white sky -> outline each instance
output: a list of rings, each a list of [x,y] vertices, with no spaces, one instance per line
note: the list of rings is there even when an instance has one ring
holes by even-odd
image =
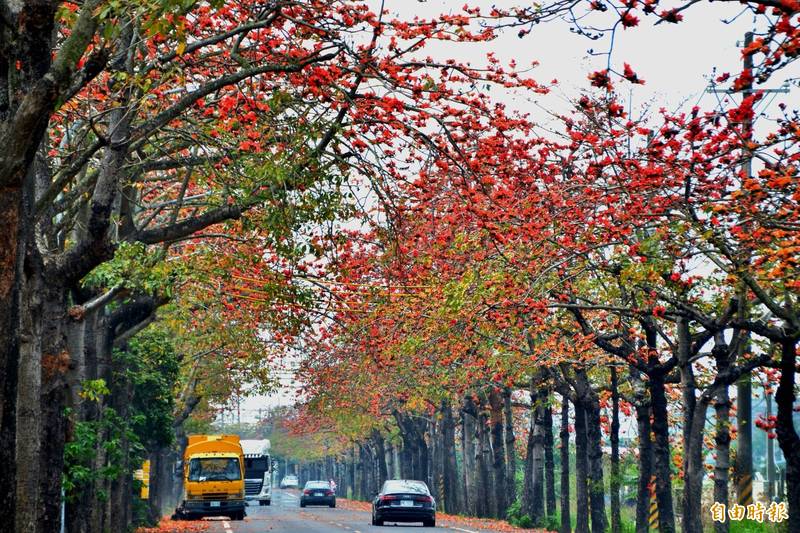
[[[705,93],[711,73],[736,72],[741,68],[741,56],[738,49],[746,31],[753,29],[753,18],[746,13],[730,24],[723,23],[721,19],[735,17],[743,6],[732,2],[700,3],[684,12],[684,21],[677,25],[664,23],[653,27],[654,17],[642,18],[638,27],[617,31],[611,66],[621,73],[624,61],[629,63],[646,85],[635,85],[619,80],[614,81],[616,89],[625,99],[632,97],[632,115],[638,118],[644,105],[651,105],[653,112],[662,107],[673,110],[698,104],[704,109],[714,108],[719,96]],[[532,33],[520,39],[514,29],[488,43],[433,43],[419,55],[471,61],[474,66],[484,64],[486,53],[493,52],[504,65],[513,58],[520,67],[538,60],[539,66],[530,74],[544,84],[553,79],[559,80],[558,87],[549,95],[532,98],[510,97],[497,90],[497,98],[512,108],[530,112],[533,119],[546,121],[546,114],[539,106],[559,112],[568,111],[567,99],[577,98],[581,90],[589,88],[587,73],[606,68],[606,56],[591,57],[587,52],[591,47],[596,51],[607,51],[608,40],[593,41],[570,32],[567,21],[556,21],[535,26]],[[386,9],[402,18],[419,17],[431,18],[440,13],[461,13],[465,0],[385,0]],[[268,397],[251,397],[242,402],[242,421],[253,421],[259,408],[290,404],[294,401],[296,384],[284,374],[281,392]],[[529,4],[518,0],[467,0],[470,6],[489,8],[494,5],[500,8]],[[799,66],[793,65],[768,82],[767,87],[778,88],[787,77],[800,77]],[[770,104],[769,110],[774,110],[779,101],[797,102],[799,88],[792,94],[779,94]],[[370,0],[378,10],[380,0]],[[613,15],[608,11],[605,15],[610,20]]]

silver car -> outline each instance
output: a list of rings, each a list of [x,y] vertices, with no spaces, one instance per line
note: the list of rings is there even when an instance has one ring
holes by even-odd
[[[299,488],[299,483],[298,479],[296,475],[286,475],[281,481],[280,488]]]

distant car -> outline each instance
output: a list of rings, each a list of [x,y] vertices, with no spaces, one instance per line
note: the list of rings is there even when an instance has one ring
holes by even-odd
[[[332,508],[336,508],[336,500],[334,491],[328,481],[308,481],[305,485],[302,493],[300,497],[300,507],[305,507],[308,505],[326,505]]]
[[[299,482],[297,476],[293,475],[285,475],[280,484],[280,488],[299,488]]]
[[[425,527],[435,527],[436,504],[426,484],[422,481],[408,480],[387,480],[379,493],[372,502],[372,525],[383,526],[385,522],[422,522]]]

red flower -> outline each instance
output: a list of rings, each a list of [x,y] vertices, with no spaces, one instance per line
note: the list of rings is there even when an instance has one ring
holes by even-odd
[[[629,64],[624,63],[623,77],[632,83],[637,84],[644,84],[644,80],[639,79],[637,74],[633,71]]]
[[[659,15],[661,19],[667,22],[673,23],[677,23],[683,20],[683,16],[679,13],[677,9],[666,10],[662,11]]]
[[[625,28],[637,26],[639,22],[639,19],[628,11],[627,11],[622,14],[620,19],[622,24]]]
[[[610,89],[612,88],[609,77],[608,70],[603,70],[601,71],[596,71],[589,75],[589,79],[591,83],[591,85],[596,87]]]

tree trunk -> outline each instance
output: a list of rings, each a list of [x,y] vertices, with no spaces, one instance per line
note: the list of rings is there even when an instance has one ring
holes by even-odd
[[[386,463],[386,455],[385,442],[383,436],[377,430],[373,430],[373,442],[375,442],[377,459],[377,484],[378,490],[388,478],[388,473]],[[330,479],[326,477],[325,479]]]
[[[491,453],[489,439],[489,429],[488,418],[482,404],[478,406],[478,413],[475,438],[476,442],[475,446],[477,470],[475,497],[477,505],[477,516],[482,517],[486,517],[491,516],[496,509],[496,501],[493,496],[493,492],[490,486],[490,469],[489,469]]]
[[[18,320],[19,316],[18,297],[19,247],[24,247],[23,234],[20,230],[20,223],[22,216],[22,189],[18,187],[0,188],[0,235],[0,515],[7,524],[15,524],[16,497],[16,407],[19,364]]]
[[[605,533],[606,526],[605,503],[605,492],[603,476],[602,451],[602,434],[599,403],[597,395],[593,393],[587,401],[586,413],[587,452],[589,471],[589,479],[590,501],[592,524],[592,533]]]
[[[508,481],[506,477],[507,473],[506,458],[504,446],[504,403],[501,395],[501,391],[493,387],[489,394],[491,427],[491,440],[493,460],[492,459],[494,484],[493,489],[496,500],[496,509],[494,516],[501,518],[505,518],[507,509],[507,485]]]
[[[534,469],[534,452],[536,436],[536,406],[538,402],[538,391],[532,378],[530,393],[530,402],[528,432],[524,465],[522,494],[521,497],[521,510],[531,518],[532,509],[535,507],[534,496],[535,471]]]
[[[396,472],[395,453],[395,446],[389,442],[386,455],[386,460],[387,474],[389,479],[395,479],[397,476]]]
[[[793,420],[795,395],[794,391],[796,367],[796,341],[786,339],[781,344],[781,375],[776,395],[777,414],[776,429],[777,439],[786,459],[786,488],[789,518],[787,522],[787,532],[792,533],[800,533],[800,451],[800,437],[797,433]]]
[[[34,533],[38,532],[41,518],[40,493],[42,474],[41,468],[43,427],[42,410],[42,383],[51,379],[52,373],[58,369],[57,360],[60,354],[48,354],[48,362],[52,368],[43,373],[43,351],[50,343],[43,337],[44,315],[50,290],[45,293],[45,285],[42,275],[41,259],[34,244],[26,253],[23,278],[21,287],[20,324],[19,337],[20,341],[16,430],[16,530]]]
[[[651,406],[653,419],[652,428],[654,439],[653,449],[654,453],[656,484],[656,496],[659,514],[659,533],[675,533],[674,511],[672,498],[671,465],[672,461],[670,452],[669,437],[668,405],[665,393],[664,377],[659,371],[650,375],[649,387],[651,400]]]
[[[619,413],[619,397],[617,367],[611,366],[610,371],[611,379],[612,406],[610,435],[611,453],[610,478],[611,529],[611,533],[621,533],[622,528],[621,519],[620,482],[619,432],[620,428]]]
[[[464,512],[462,501],[460,496],[456,458],[455,435],[455,422],[453,418],[452,410],[449,403],[443,401],[442,408],[442,437],[443,473],[444,489],[443,494],[445,506],[445,511],[451,514],[458,514]]]
[[[717,391],[715,399],[715,416],[716,420],[715,437],[715,451],[716,455],[714,481],[714,501],[724,504],[727,509],[728,499],[730,460],[730,415],[731,403],[729,395],[729,389],[727,384]],[[725,373],[730,367],[729,350],[720,333],[716,339],[713,351],[718,373]],[[702,487],[702,472],[699,473],[700,480],[694,479],[691,496],[693,496],[692,507],[686,510],[693,513],[699,513],[701,505],[701,495],[693,493]],[[729,529],[729,521],[714,522],[714,530],[718,533],[727,533]],[[702,532],[702,526],[697,518],[692,525],[698,533]],[[701,404],[702,412],[698,412],[695,416],[705,418],[705,407]],[[698,447],[702,445],[700,438],[696,438],[694,444]],[[698,451],[694,453],[695,462],[702,452]],[[696,431],[701,432],[700,424],[701,420],[697,420],[698,424]]]
[[[652,464],[653,453],[652,448],[650,408],[648,404],[638,403],[635,405],[639,442],[639,472],[637,488],[636,517],[636,533],[648,533],[649,529],[650,482],[653,471]]]
[[[463,404],[461,412],[462,426],[461,432],[462,444],[462,459],[463,467],[462,471],[464,502],[464,509],[467,515],[477,515],[475,491],[476,469],[475,459],[476,455],[474,436],[476,431],[475,417],[471,414],[474,410],[474,404],[470,398],[465,398]]]
[[[694,422],[697,415],[696,385],[691,358],[691,338],[688,319],[681,317],[677,320],[677,352],[678,368],[680,372],[683,410],[684,489],[682,499],[682,530],[686,533],[702,533],[702,525],[700,503],[702,487],[702,465],[698,463],[698,453],[702,462],[702,451],[693,449],[696,442],[694,435],[695,429]],[[718,373],[721,368],[717,367]]]
[[[516,473],[517,461],[515,443],[516,438],[514,430],[514,420],[512,402],[512,390],[508,387],[504,392],[505,440],[505,446],[507,473],[506,477],[507,487],[506,499],[507,505],[513,504],[516,500]]]
[[[552,391],[548,391],[543,413],[543,423],[544,441],[545,495],[546,513],[548,517],[556,515],[555,478],[554,445],[552,403],[551,405]]]
[[[544,429],[544,412],[547,399],[546,394],[540,389],[535,395],[535,403],[532,403],[531,415],[532,419],[531,438],[530,497],[530,506],[526,511],[535,525],[539,526],[543,525],[544,513],[544,446],[545,442]]]
[[[575,418],[575,437],[576,461],[576,533],[589,533],[589,498],[588,475],[587,440],[586,420],[584,405],[579,401],[574,402]]]
[[[560,500],[561,522],[560,533],[571,533],[570,492],[569,441],[569,400],[566,395],[562,395],[561,421],[560,430],[560,459],[561,463],[560,484]]]

